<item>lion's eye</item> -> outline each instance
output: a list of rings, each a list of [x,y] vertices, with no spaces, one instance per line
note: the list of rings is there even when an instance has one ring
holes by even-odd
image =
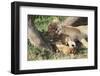
[[[73,43],[72,46],[73,47],[74,47]]]

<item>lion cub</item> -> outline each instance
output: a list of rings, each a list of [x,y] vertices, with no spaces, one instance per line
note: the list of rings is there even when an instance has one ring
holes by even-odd
[[[71,54],[75,54],[76,52],[76,43],[73,41],[71,39],[68,35],[62,34],[59,36],[59,41],[57,41],[56,40],[55,45],[57,49],[56,51],[59,52],[61,52],[66,55]]]
[[[88,43],[86,39],[87,37],[87,35],[86,35],[78,29],[74,27],[68,27],[62,26],[62,30],[58,30],[62,32],[61,33],[69,35],[72,40],[76,42],[77,41],[81,42],[83,45],[84,46],[87,48],[88,47]]]
[[[55,51],[60,52],[66,55],[75,54],[76,53],[76,49],[75,48],[71,46],[71,47],[67,45],[67,46],[59,42],[56,43],[57,50]]]

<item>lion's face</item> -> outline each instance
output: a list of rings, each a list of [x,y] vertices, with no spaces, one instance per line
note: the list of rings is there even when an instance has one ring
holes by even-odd
[[[64,41],[63,40],[64,44],[70,48],[76,48],[76,44],[75,41],[73,41],[67,34],[64,39],[63,37]]]
[[[56,46],[60,52],[61,52],[66,55],[71,54],[75,54],[76,50],[76,49],[72,47],[70,49],[70,45],[68,46],[67,46],[61,43],[57,43]]]

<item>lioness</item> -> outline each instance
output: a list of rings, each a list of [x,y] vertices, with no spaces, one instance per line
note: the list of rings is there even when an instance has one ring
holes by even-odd
[[[87,44],[86,37],[87,39],[86,35],[85,35],[78,29],[74,27],[66,26],[62,26],[58,24],[54,23],[51,23],[48,27],[48,31],[51,35],[49,36],[53,38],[51,39],[55,39],[55,37],[60,37],[58,36],[62,37],[59,35],[63,34],[68,35],[71,39],[71,40],[76,42],[77,45],[77,42],[79,42],[83,44],[87,49],[88,45],[88,42]],[[60,26],[60,27],[59,28],[59,26]],[[62,40],[63,40],[63,39],[62,38]]]

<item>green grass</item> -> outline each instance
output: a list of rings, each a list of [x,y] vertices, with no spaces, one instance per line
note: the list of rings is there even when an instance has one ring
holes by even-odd
[[[32,22],[34,23],[38,30],[42,32],[43,31],[47,31],[48,29],[48,25],[50,21],[51,23],[53,19],[57,18],[61,21],[63,21],[65,18],[65,16],[43,16],[39,15],[36,15],[32,16]]]

